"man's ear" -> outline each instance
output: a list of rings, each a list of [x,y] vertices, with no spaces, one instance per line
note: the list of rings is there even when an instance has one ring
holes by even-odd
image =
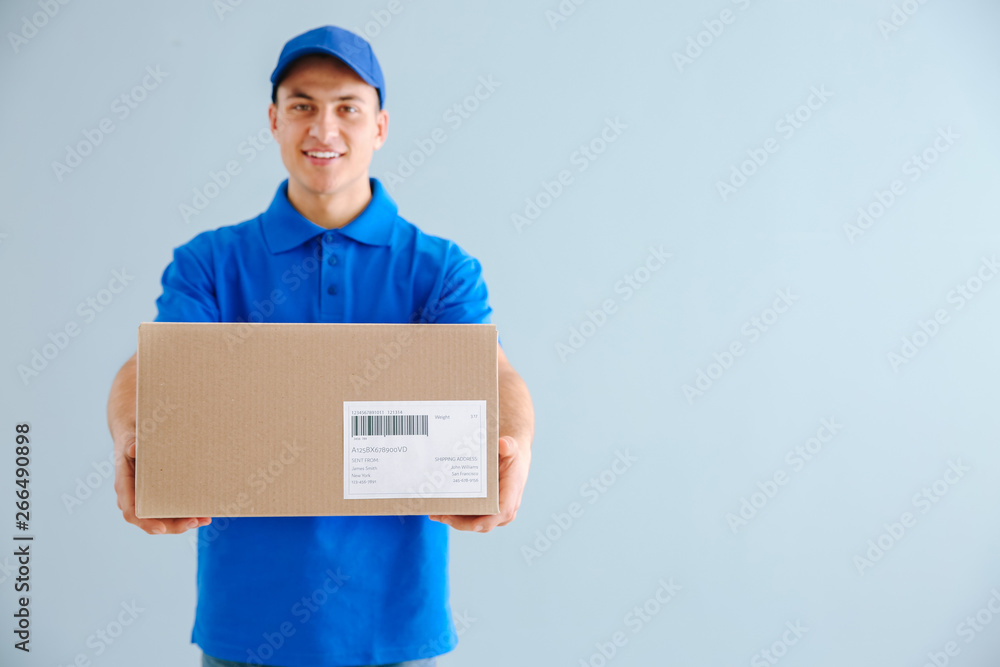
[[[276,129],[277,117],[277,108],[276,104],[272,102],[268,108],[269,125],[271,132],[272,136],[276,139],[276,135],[277,127]]]
[[[387,134],[389,119],[388,112],[383,109],[378,112],[376,124],[377,123],[378,132],[375,145],[375,150],[379,150],[387,139]]]

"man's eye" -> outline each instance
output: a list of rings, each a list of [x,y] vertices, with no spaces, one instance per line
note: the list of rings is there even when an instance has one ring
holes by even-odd
[[[297,110],[300,109],[307,109],[309,105],[302,103],[293,106],[293,109]]]
[[[353,106],[346,106],[341,108],[353,111],[357,111],[357,108]]]

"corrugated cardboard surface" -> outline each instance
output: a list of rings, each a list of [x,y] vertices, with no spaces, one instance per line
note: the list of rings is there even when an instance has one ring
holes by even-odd
[[[497,332],[494,324],[142,323],[138,330],[137,380],[136,513],[139,518],[230,516],[493,514],[498,513],[498,429]],[[486,498],[344,498],[343,401],[486,400],[487,411]]]

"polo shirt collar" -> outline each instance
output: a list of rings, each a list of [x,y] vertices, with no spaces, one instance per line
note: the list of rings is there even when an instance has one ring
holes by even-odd
[[[336,231],[357,241],[371,245],[390,245],[398,208],[377,178],[369,178],[372,195],[368,204],[358,216],[342,227],[329,230],[307,219],[292,206],[287,196],[288,178],[281,183],[269,207],[262,215],[262,229],[266,244],[272,254],[290,250],[327,231]]]

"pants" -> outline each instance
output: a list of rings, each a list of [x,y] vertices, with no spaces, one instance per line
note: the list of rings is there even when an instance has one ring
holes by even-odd
[[[247,663],[230,661],[216,658],[202,653],[202,667],[256,667]],[[359,666],[360,667],[436,667],[437,662],[435,657],[426,659],[379,665]]]

